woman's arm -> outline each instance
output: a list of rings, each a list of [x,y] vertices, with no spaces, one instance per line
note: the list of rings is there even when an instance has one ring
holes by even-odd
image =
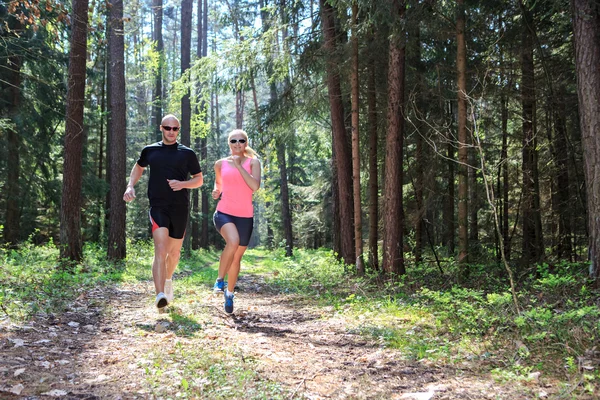
[[[222,160],[217,160],[219,161],[216,161],[214,166],[215,176],[214,188],[212,192],[212,196],[214,200],[218,199],[221,194],[222,190],[221,177],[221,166]]]
[[[260,161],[256,158],[251,158],[251,174],[246,171],[243,167],[239,161],[239,156],[236,161],[235,156],[233,162],[236,167],[240,172],[244,180],[250,189],[254,192],[260,188],[261,176],[261,166]]]

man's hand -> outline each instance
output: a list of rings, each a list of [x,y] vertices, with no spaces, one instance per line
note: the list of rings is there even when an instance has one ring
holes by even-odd
[[[127,202],[129,202],[135,199],[136,197],[135,190],[133,186],[127,186],[127,188],[123,196],[123,200]]]
[[[171,180],[167,179],[169,185],[173,191],[179,191],[186,188],[185,186],[185,182],[177,180]]]

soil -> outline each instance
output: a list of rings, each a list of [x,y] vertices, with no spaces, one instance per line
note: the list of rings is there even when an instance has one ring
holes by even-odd
[[[256,370],[261,379],[277,382],[289,393],[289,399],[511,399],[556,398],[557,384],[537,376],[529,382],[498,383],[479,363],[466,361],[460,365],[437,364],[429,361],[408,360],[398,351],[384,348],[380,342],[355,334],[343,317],[328,308],[323,309],[289,295],[275,292],[257,276],[243,275],[239,281],[240,292],[236,294],[235,313],[227,316],[222,309],[222,298],[211,295],[208,287],[198,294],[197,305],[205,308],[209,321],[203,324],[201,333],[184,339],[200,347],[233,346],[241,359],[250,358],[258,362]],[[155,398],[147,387],[144,366],[136,362],[140,354],[145,354],[176,336],[168,326],[173,323],[167,314],[159,314],[154,307],[151,283],[146,282],[135,285],[102,287],[83,293],[61,314],[39,315],[23,324],[0,324],[0,399],[140,399]]]

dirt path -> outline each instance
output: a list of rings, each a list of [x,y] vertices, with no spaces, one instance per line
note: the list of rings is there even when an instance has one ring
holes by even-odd
[[[369,341],[347,329],[347,324],[330,309],[315,308],[292,297],[273,292],[257,276],[245,275],[240,280],[240,291],[236,297],[236,314],[228,317],[222,310],[222,298],[213,296],[207,287],[195,294],[193,306],[203,308],[207,319],[201,322],[200,334],[176,338],[188,344],[208,349],[228,345],[239,358],[256,360],[257,374],[263,379],[280,383],[289,398],[330,399],[511,399],[550,398],[551,387],[540,383],[501,385],[495,382],[487,375],[480,375],[469,365],[452,366],[405,360],[399,351],[385,349],[376,341]],[[171,351],[176,322],[169,314],[158,314],[151,303],[152,295],[150,283],[133,286],[107,287],[83,293],[63,314],[38,316],[24,325],[0,326],[0,399],[45,399],[50,398],[73,399],[137,399],[156,398],[148,385],[144,361],[139,358],[153,351]]]

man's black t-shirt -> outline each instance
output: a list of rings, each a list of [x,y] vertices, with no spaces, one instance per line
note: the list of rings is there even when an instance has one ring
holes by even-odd
[[[201,172],[201,170],[197,156],[193,150],[185,146],[178,143],[166,146],[162,141],[145,147],[136,163],[143,168],[150,166],[150,174],[148,188],[148,195],[151,208],[152,207],[176,205],[183,205],[188,206],[189,202],[189,189],[184,189],[177,191],[173,191],[169,185],[166,179],[183,181],[188,180],[189,175],[195,175]]]

